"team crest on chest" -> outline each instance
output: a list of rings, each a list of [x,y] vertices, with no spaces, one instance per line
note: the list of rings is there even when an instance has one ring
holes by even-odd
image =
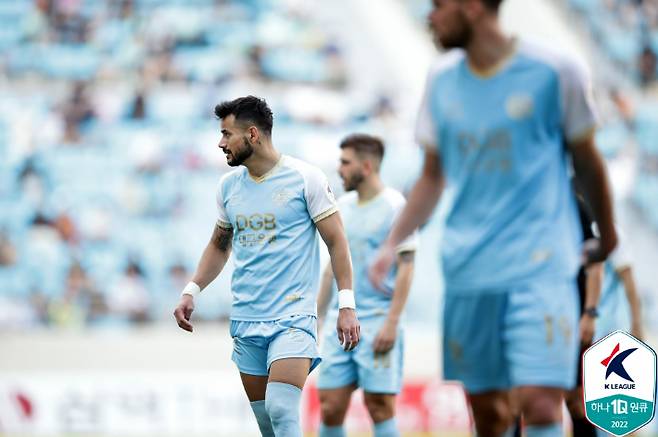
[[[272,201],[275,205],[280,206],[285,206],[294,196],[293,192],[284,188],[279,190],[275,191],[272,196]]]
[[[508,97],[505,103],[505,109],[507,114],[511,119],[518,120],[528,118],[534,113],[534,105],[532,95],[525,93],[516,93]]]

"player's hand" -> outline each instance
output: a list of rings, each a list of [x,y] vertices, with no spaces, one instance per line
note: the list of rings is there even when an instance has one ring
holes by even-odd
[[[173,314],[176,320],[179,327],[184,330],[191,332],[193,332],[193,327],[189,320],[194,309],[194,304],[192,295],[184,294],[181,299]]]
[[[605,244],[599,239],[594,238],[586,240],[583,244],[582,265],[587,266],[599,262],[605,261],[614,248],[616,244]]]
[[[592,343],[594,335],[595,329],[595,318],[587,314],[583,314],[580,319],[579,328],[581,347],[589,347]]]
[[[374,341],[373,348],[375,353],[383,353],[387,352],[392,349],[396,341],[398,328],[396,323],[387,320],[383,325],[377,335]]]
[[[380,249],[375,259],[368,272],[371,283],[379,290],[390,294],[383,286],[383,282],[391,268],[395,259],[395,251],[389,244],[385,243]]]
[[[360,325],[354,309],[348,308],[341,308],[339,312],[337,324],[337,330],[338,338],[345,351],[352,351],[357,345],[360,338]]]

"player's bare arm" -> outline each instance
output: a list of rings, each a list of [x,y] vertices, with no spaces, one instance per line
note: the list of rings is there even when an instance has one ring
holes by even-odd
[[[397,337],[399,320],[407,300],[413,277],[415,252],[411,251],[406,251],[398,254],[397,259],[397,273],[395,281],[394,289],[388,313],[387,318],[374,341],[374,351],[380,353],[384,353],[390,350],[394,345]]]
[[[596,147],[593,133],[580,140],[570,144],[576,180],[593,214],[593,218],[599,228],[600,238],[597,245],[586,245],[585,250],[586,263],[590,263],[604,261],[617,245],[617,236],[614,224],[612,199],[610,185],[603,159]]]
[[[441,158],[434,148],[427,146],[425,150],[424,166],[420,177],[410,192],[406,205],[392,229],[386,241],[382,246],[369,272],[370,278],[374,285],[380,288],[382,283],[394,261],[395,255],[395,248],[417,228],[427,222],[433,211],[440,197],[444,187],[444,179],[441,167]]]
[[[339,290],[352,289],[352,270],[351,259],[349,248],[340,214],[337,212],[323,219],[316,223],[317,228],[328,249],[331,260],[331,265],[337,284]],[[337,329],[339,341],[343,344],[346,350],[351,350],[355,348],[359,342],[360,332],[360,326],[354,309],[348,308],[341,308],[339,312],[337,325]]]
[[[603,283],[604,269],[603,263],[595,263],[587,266],[586,271],[585,300],[583,306],[585,310],[598,307],[601,291]],[[596,315],[586,311],[582,315],[579,324],[581,346],[587,346],[591,345],[595,331]]]
[[[631,313],[631,334],[642,341],[644,336],[642,324],[641,302],[632,271],[631,266],[626,266],[617,270],[617,273],[622,280],[628,301]]]
[[[216,278],[223,268],[230,255],[232,244],[233,232],[233,228],[226,228],[216,224],[210,240],[203,253],[193,276],[191,282],[195,284],[202,290]],[[174,312],[174,316],[180,328],[193,333],[193,327],[190,322],[190,318],[194,308],[193,295],[189,294],[182,294],[180,301]]]

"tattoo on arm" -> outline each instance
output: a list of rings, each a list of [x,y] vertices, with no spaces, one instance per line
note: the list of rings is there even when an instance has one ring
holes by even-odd
[[[413,262],[415,257],[415,252],[413,251],[406,251],[398,254],[398,262],[401,263],[406,263]]]
[[[220,250],[225,251],[230,248],[233,236],[233,229],[222,228],[217,224],[214,229],[213,234],[211,240],[212,244]]]

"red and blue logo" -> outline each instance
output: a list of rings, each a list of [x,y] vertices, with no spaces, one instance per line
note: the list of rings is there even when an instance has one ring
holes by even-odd
[[[628,381],[633,382],[633,380],[624,367],[623,362],[628,356],[637,350],[637,348],[631,348],[619,353],[620,345],[618,342],[617,344],[609,356],[602,361],[601,364],[606,367],[606,371],[605,380],[613,373]]]

